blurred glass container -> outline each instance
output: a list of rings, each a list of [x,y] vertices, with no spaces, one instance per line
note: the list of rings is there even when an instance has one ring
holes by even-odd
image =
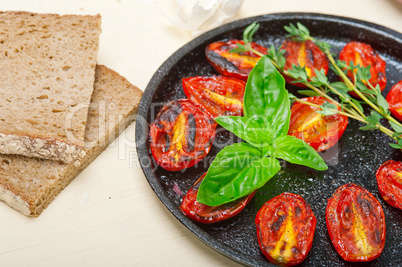
[[[182,29],[189,32],[194,36],[196,36],[206,31],[221,25],[235,19],[243,3],[243,0],[161,0],[158,2],[163,13],[173,24]]]

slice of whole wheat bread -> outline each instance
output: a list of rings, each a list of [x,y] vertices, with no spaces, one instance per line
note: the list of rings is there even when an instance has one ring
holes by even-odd
[[[24,12],[0,12],[0,143],[0,154],[16,154],[31,157],[36,157],[78,164],[79,160],[85,155],[84,146],[84,139],[89,102],[93,91],[94,78],[98,49],[101,19],[100,15],[92,16],[45,14],[40,14]]]
[[[61,190],[67,186],[85,167],[89,165],[128,124],[134,120],[142,94],[141,90],[129,83],[124,77],[102,65],[97,65],[96,70],[96,77],[88,115],[87,125],[85,134],[86,154],[79,166],[48,160],[12,155],[0,155],[0,199],[16,210],[28,216],[38,216],[49,204]]]

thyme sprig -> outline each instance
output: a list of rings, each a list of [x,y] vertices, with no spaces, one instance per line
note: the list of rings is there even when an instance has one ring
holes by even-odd
[[[396,143],[389,143],[390,146],[397,149],[402,149],[402,124],[391,116],[388,104],[381,92],[379,86],[373,86],[369,81],[371,77],[370,72],[370,66],[364,67],[358,65],[354,65],[352,61],[348,64],[339,60],[335,60],[334,55],[331,51],[332,45],[324,41],[312,37],[308,28],[298,22],[296,26],[292,23],[284,28],[288,33],[286,37],[296,41],[305,41],[309,40],[315,43],[327,56],[331,64],[331,69],[340,77],[342,81],[334,82],[329,82],[323,70],[315,70],[316,76],[311,78],[308,76],[305,68],[299,65],[293,65],[291,69],[284,70],[286,60],[284,56],[285,51],[280,48],[276,49],[272,44],[268,51],[268,57],[274,66],[285,75],[293,79],[295,83],[302,83],[309,89],[305,90],[299,90],[297,93],[308,96],[322,96],[329,101],[321,105],[316,105],[291,95],[292,100],[296,101],[309,105],[319,107],[321,115],[332,115],[338,113],[367,124],[359,128],[362,130],[379,130],[381,131],[396,141]],[[245,29],[243,36],[244,45],[239,44],[237,48],[230,52],[243,52],[250,51],[262,57],[264,55],[251,47],[253,36],[259,27],[259,23],[253,23]],[[382,119],[387,119],[393,130],[384,127],[381,122]],[[369,116],[365,114],[362,104],[370,106]],[[347,72],[351,70],[354,74],[353,82],[348,78]],[[349,92],[353,92],[362,100],[358,100],[349,96]],[[341,106],[341,112],[337,109],[336,105]],[[330,95],[330,93],[337,97],[339,101]]]

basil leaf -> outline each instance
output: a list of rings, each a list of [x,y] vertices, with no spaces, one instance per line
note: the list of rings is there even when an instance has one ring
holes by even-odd
[[[271,144],[272,142],[273,131],[271,129],[268,125],[262,125],[259,123],[260,121],[253,118],[249,118],[236,116],[222,116],[216,118],[215,121],[220,125],[233,133],[244,140],[256,147],[261,147],[265,144]]]
[[[266,124],[270,125],[274,133],[273,138],[287,134],[289,128],[290,114],[290,102],[287,91],[285,88],[285,80],[272,64],[270,60],[267,56],[263,56],[253,69],[249,75],[244,96],[244,117],[249,117],[256,116]]]
[[[283,136],[276,139],[273,146],[276,150],[274,155],[274,157],[283,159],[291,163],[306,166],[318,170],[327,170],[328,168],[326,164],[319,154],[310,146],[302,140],[292,136]]]
[[[239,143],[229,146],[227,146],[217,154],[199,188],[197,196],[197,202],[211,206],[221,205],[250,194],[261,187],[281,169],[279,161],[273,158],[262,157],[260,150],[246,143]]]

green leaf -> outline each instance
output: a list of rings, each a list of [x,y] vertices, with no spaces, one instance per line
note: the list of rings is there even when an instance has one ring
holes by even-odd
[[[389,110],[389,105],[385,98],[381,95],[383,94],[378,94],[377,97],[377,102],[380,107],[384,113],[388,114]]]
[[[341,100],[345,102],[349,102],[351,98],[347,91],[351,91],[350,90],[343,82],[332,82],[334,83],[330,83],[329,86],[336,90],[340,96]]]
[[[320,70],[320,71],[316,69],[314,69],[316,76],[319,82],[323,85],[328,86],[329,84],[329,82],[325,74],[323,69]]]
[[[290,114],[290,102],[288,93],[285,87],[285,80],[273,65],[268,57],[264,55],[249,74],[244,96],[244,117],[255,117],[272,128],[274,134],[273,138],[287,134],[289,128]]]
[[[363,81],[369,81],[371,77],[371,75],[370,71],[371,65],[366,66],[368,67],[363,67],[359,65],[357,65],[356,68],[357,68],[357,72],[356,74],[357,78]]]
[[[297,97],[291,93],[288,93],[289,97],[290,100],[293,101],[297,99]]]
[[[268,181],[281,169],[280,164],[278,160],[273,158],[261,157],[261,151],[245,143],[238,143],[230,146],[227,146],[217,154],[199,188],[197,196],[197,202],[212,206],[216,206],[230,202],[242,197],[248,195],[264,185]]]
[[[355,67],[353,60],[350,60],[348,65],[347,68],[348,70],[352,71],[358,67],[356,65]]]
[[[284,56],[284,55],[286,52],[286,50],[281,50],[281,46],[277,51],[273,44],[271,46],[268,50],[268,54],[267,56],[275,62],[278,66],[279,70],[283,71],[284,67],[286,63],[286,59]]]
[[[310,33],[308,29],[303,25],[299,22],[298,21],[297,26],[297,28],[294,24],[290,23],[289,26],[284,26],[284,28],[289,34],[285,37],[287,38],[291,38],[294,40],[298,40],[303,41],[311,39]]]
[[[318,170],[324,170],[328,169],[327,165],[318,153],[310,146],[302,140],[292,136],[283,136],[276,139],[273,146],[275,150],[274,156],[285,160],[291,163],[306,166]]]
[[[391,126],[395,131],[395,132],[400,133],[402,132],[402,126],[391,121],[389,121],[389,123]]]
[[[290,23],[289,26],[284,26],[284,28],[289,34],[285,37],[297,41],[302,41],[311,40],[316,43],[319,48],[326,53],[331,53],[330,50],[333,46],[328,43],[324,41],[318,40],[312,37],[311,38],[310,32],[307,27],[306,27],[298,21],[297,26],[297,28],[294,24]]]
[[[402,138],[397,138],[397,142],[401,147],[402,145]]]
[[[236,48],[229,50],[229,53],[239,53],[248,52],[248,50],[243,44],[239,43],[237,43],[237,48]]]
[[[329,53],[333,56],[335,56],[335,54],[330,51],[333,46],[334,48],[334,46],[324,41],[318,40],[314,40],[318,47],[325,53]]]
[[[365,126],[359,128],[362,130],[373,130],[378,129],[378,126],[376,125],[380,124],[380,119],[384,118],[383,117],[382,115],[377,112],[373,110],[370,112],[370,116],[367,116],[365,119],[368,124]]]
[[[376,96],[376,92],[370,89],[366,88],[361,88],[360,91],[365,94],[374,97],[375,94]]]
[[[370,125],[375,126],[379,123],[379,119],[378,121],[375,117],[369,116],[368,117],[367,116],[365,120],[370,124]]]
[[[346,62],[341,60],[337,60],[336,64],[337,66],[338,64],[339,68],[344,69],[344,68],[348,69],[349,67],[349,66]],[[352,63],[354,62],[352,61],[351,61]],[[352,65],[353,67],[353,64]]]
[[[393,137],[401,137],[402,136],[402,132],[394,132],[392,136]]]
[[[316,111],[316,112],[325,116],[334,115],[334,114],[338,114],[339,112],[336,106],[332,103],[331,103],[326,102],[322,104],[321,109],[323,110]]]
[[[334,82],[330,83],[330,86],[333,87],[339,91],[346,92],[350,91],[350,90],[345,83],[341,82]]]
[[[294,83],[301,83],[299,82],[306,84],[308,81],[308,76],[305,67],[302,67],[299,65],[292,64],[292,68],[287,70],[291,78],[292,78],[296,81],[291,81]]]
[[[225,128],[244,140],[256,147],[262,147],[267,144],[272,144],[273,132],[269,125],[261,124],[263,120],[258,120],[258,118],[253,118],[234,116],[223,116],[215,118],[215,121],[220,125]]]
[[[402,146],[398,144],[390,143],[389,142],[389,146],[396,149],[402,149]]]
[[[381,89],[379,84],[377,84],[374,89],[376,95],[381,94]]]
[[[361,101],[359,101],[355,99],[351,98],[351,100],[355,105],[360,112],[363,113],[364,113],[363,107],[362,106],[360,102]]]
[[[310,35],[310,32],[307,27],[306,27],[302,24],[299,22],[297,22],[297,26],[299,30],[300,31],[306,35]]]
[[[280,70],[283,71],[284,68],[286,63],[286,58],[283,56],[282,56],[278,58],[277,63]]]
[[[253,36],[257,30],[258,30],[260,25],[256,22],[255,22],[251,24],[244,30],[243,35],[243,40],[247,45],[247,43],[251,43],[253,39]]]
[[[356,84],[356,88],[359,90],[361,91],[359,92],[364,92],[365,90],[369,90],[364,82],[360,80],[358,80],[354,83]],[[367,93],[372,94],[374,93],[372,92],[371,91],[371,90]]]
[[[273,58],[271,59],[275,59],[277,55],[277,51],[274,45],[272,43],[270,47],[268,50],[267,49],[269,55]]]
[[[385,117],[383,117],[383,116],[374,110],[371,110],[370,114],[371,116],[369,117],[371,117],[377,122],[381,121],[379,120]]]
[[[296,92],[302,95],[308,96],[310,97],[319,96],[321,95],[316,92],[311,90],[299,90]]]
[[[375,126],[370,125],[372,124],[368,124],[368,125],[360,127],[359,129],[364,131],[368,131],[375,130],[378,128]]]

